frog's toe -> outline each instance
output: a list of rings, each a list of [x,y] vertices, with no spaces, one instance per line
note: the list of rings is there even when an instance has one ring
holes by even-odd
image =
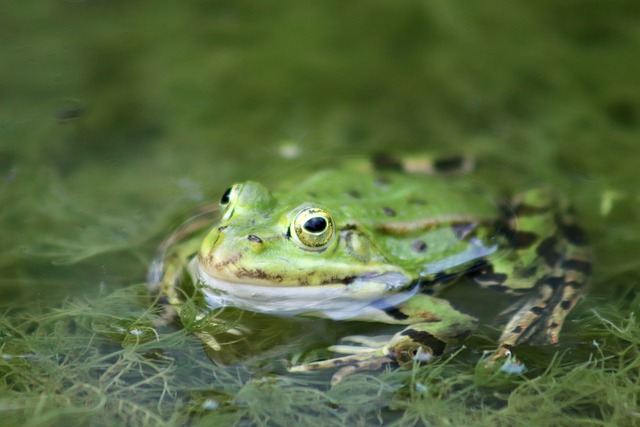
[[[352,336],[348,336],[341,339],[342,342],[348,342],[352,343],[357,344],[362,347],[375,348],[379,348],[383,347],[390,342],[392,335],[379,335],[375,336],[357,335]]]
[[[310,372],[333,368],[340,368],[332,377],[331,386],[338,384],[345,378],[359,371],[372,370],[378,369],[392,362],[392,359],[382,354],[380,350],[370,350],[370,351],[337,358],[294,366],[289,368],[289,372],[297,373],[302,372]]]
[[[484,368],[492,372],[500,371],[509,374],[521,374],[527,369],[524,363],[517,359],[510,349],[503,347],[501,347],[490,355],[486,359],[482,361]]]
[[[339,353],[346,353],[350,355],[291,367],[288,372],[308,372],[334,368],[339,368],[332,378],[332,385],[337,384],[350,375],[356,372],[368,370],[375,370],[392,363],[396,364],[401,367],[407,367],[416,362],[421,363],[428,363],[435,357],[432,348],[405,335],[398,333],[390,341],[386,337],[383,341],[382,337],[348,337],[347,341],[360,343],[373,346],[352,346],[342,345],[330,347],[330,349]]]
[[[371,336],[355,335],[345,337],[340,341],[355,344],[353,345],[340,344],[329,347],[328,350],[332,351],[339,354],[347,354],[345,356],[294,366],[289,368],[289,372],[308,372],[334,368],[340,368],[333,377],[332,384],[336,384],[349,375],[357,371],[377,369],[386,363],[390,363],[393,359],[389,357],[389,351],[387,346],[390,336]]]
[[[391,336],[387,335],[373,336],[355,335],[353,336],[349,336],[342,338],[341,342],[356,344],[354,345],[350,345],[340,344],[329,347],[328,350],[341,354],[348,354],[352,355],[361,354],[368,354],[377,351],[381,349],[390,342]]]
[[[355,365],[370,358],[373,351],[363,352],[359,354],[353,354],[346,356],[308,363],[300,365],[293,366],[289,368],[289,372],[310,372],[350,365]]]
[[[354,345],[336,345],[328,347],[330,351],[341,354],[354,355],[364,354],[368,354],[375,350],[375,348],[366,346]]]
[[[207,350],[211,350],[215,352],[221,351],[222,347],[218,340],[212,335],[208,333],[197,333],[195,334]]]
[[[226,329],[225,330],[226,333],[237,336],[245,336],[251,333],[251,329],[241,326],[238,326],[234,327],[230,327]]]
[[[389,358],[381,356],[371,357],[371,358],[350,364],[339,369],[332,377],[331,382],[331,386],[334,386],[338,384],[347,377],[357,372],[365,370],[377,370],[390,363]]]

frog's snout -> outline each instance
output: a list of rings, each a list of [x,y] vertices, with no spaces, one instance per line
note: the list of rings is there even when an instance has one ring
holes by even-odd
[[[262,251],[265,246],[264,240],[257,235],[251,233],[244,235],[238,234],[236,230],[224,231],[230,228],[227,226],[221,226],[210,231],[209,235],[204,239],[200,249],[200,254],[201,258],[215,260],[215,262],[219,262],[224,259],[232,257],[238,250],[238,248],[243,248],[244,253],[250,251],[256,253]]]

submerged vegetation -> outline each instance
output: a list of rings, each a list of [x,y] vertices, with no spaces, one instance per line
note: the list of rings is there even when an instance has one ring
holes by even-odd
[[[632,312],[623,316],[609,305],[583,313],[577,321],[588,326],[589,332],[580,338],[591,343],[557,353],[523,376],[491,375],[464,361],[464,349],[446,359],[425,367],[416,366],[411,370],[352,375],[333,388],[327,388],[327,380],[261,373],[257,368],[217,366],[203,356],[201,346],[184,330],[155,330],[151,322],[155,314],[140,309],[147,297],[145,286],[132,286],[91,301],[76,300],[41,314],[25,313],[4,317],[0,330],[2,343],[0,408],[5,425],[74,424],[180,425],[188,422],[221,425],[308,425],[320,418],[323,425],[359,425],[392,422],[396,425],[435,424],[516,425],[565,425],[632,425],[637,423],[640,371],[640,329]],[[640,301],[636,298],[632,303],[636,309]]]
[[[3,425],[311,425],[561,425],[612,426],[640,425],[640,286],[640,192],[637,187],[640,129],[638,5],[632,2],[514,2],[499,0],[487,6],[463,1],[281,2],[272,5],[248,1],[183,2],[170,5],[118,2],[24,1],[0,5],[0,234],[0,417]],[[290,375],[287,364],[321,353],[338,334],[332,322],[307,319],[265,322],[265,318],[246,318],[260,329],[262,349],[233,364],[212,363],[194,334],[202,325],[185,310],[182,325],[158,325],[159,314],[143,282],[157,245],[194,207],[215,199],[231,182],[249,178],[268,184],[332,164],[342,158],[390,149],[406,152],[466,153],[478,158],[477,178],[511,192],[549,183],[570,195],[592,240],[596,256],[594,277],[589,292],[568,318],[559,347],[527,347],[518,351],[528,370],[515,376],[476,369],[482,350],[492,348],[497,334],[489,325],[452,355],[425,366],[352,375],[330,389],[330,373]],[[241,313],[229,312],[224,319],[232,326]]]

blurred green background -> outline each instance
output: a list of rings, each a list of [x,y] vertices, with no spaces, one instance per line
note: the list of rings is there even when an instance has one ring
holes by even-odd
[[[107,297],[143,280],[156,246],[184,212],[198,204],[214,199],[232,182],[252,177],[269,185],[294,174],[303,174],[346,158],[383,151],[473,154],[479,161],[478,176],[492,185],[513,191],[547,183],[569,194],[581,213],[597,252],[597,268],[591,291],[576,315],[585,319],[591,308],[605,306],[623,318],[633,311],[640,267],[638,166],[640,142],[640,3],[629,1],[510,1],[474,2],[457,0],[283,1],[272,2],[236,0],[166,2],[105,0],[25,0],[0,3],[0,304],[6,312],[0,353],[7,355],[21,333],[26,341],[37,325],[51,320],[51,308],[64,317],[71,300]],[[16,415],[16,424],[30,419],[29,393],[40,392],[6,376],[0,391],[0,410]],[[498,422],[484,411],[466,408],[463,422]],[[121,422],[184,422],[184,418],[152,418],[145,412],[141,418],[121,418]],[[31,419],[34,424],[60,421],[52,408],[46,417]],[[637,386],[621,400],[630,404],[638,397]],[[258,423],[263,418],[239,417],[234,422]],[[583,322],[586,332],[599,330],[592,320]]]

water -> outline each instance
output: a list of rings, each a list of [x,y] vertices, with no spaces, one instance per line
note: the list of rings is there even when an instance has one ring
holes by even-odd
[[[638,5],[631,2],[536,3],[497,1],[485,5],[458,1],[293,2],[197,1],[169,4],[90,1],[41,2],[29,0],[0,6],[0,300],[4,313],[0,327],[0,410],[13,424],[105,423],[104,419],[133,424],[179,424],[190,418],[244,424],[310,422],[319,417],[329,424],[385,422],[394,419],[457,423],[509,421],[511,414],[535,422],[535,413],[553,414],[554,407],[527,408],[514,398],[492,398],[495,382],[483,396],[473,375],[475,348],[490,348],[491,331],[472,340],[455,361],[436,369],[357,377],[349,388],[327,390],[327,375],[289,377],[284,370],[292,359],[326,354],[324,348],[355,327],[322,321],[250,320],[264,333],[249,344],[262,348],[229,369],[212,363],[196,338],[177,326],[154,330],[143,282],[157,245],[196,206],[218,198],[230,183],[249,178],[272,184],[354,156],[392,150],[402,152],[468,153],[478,158],[477,176],[490,185],[515,191],[547,183],[571,195],[598,254],[592,288],[567,325],[567,364],[588,361],[591,340],[608,342],[612,352],[619,341],[589,314],[593,308],[612,315],[616,326],[633,310],[638,280],[638,208],[637,169],[640,111]],[[556,397],[554,404],[586,415],[593,406],[621,424],[630,423],[629,412],[597,401],[571,403]],[[531,349],[531,372],[542,373],[556,349]],[[614,381],[615,373],[597,380],[615,388],[632,407],[635,394]],[[567,372],[554,378],[557,387],[580,383]],[[507,409],[500,414],[476,412],[482,402]]]

